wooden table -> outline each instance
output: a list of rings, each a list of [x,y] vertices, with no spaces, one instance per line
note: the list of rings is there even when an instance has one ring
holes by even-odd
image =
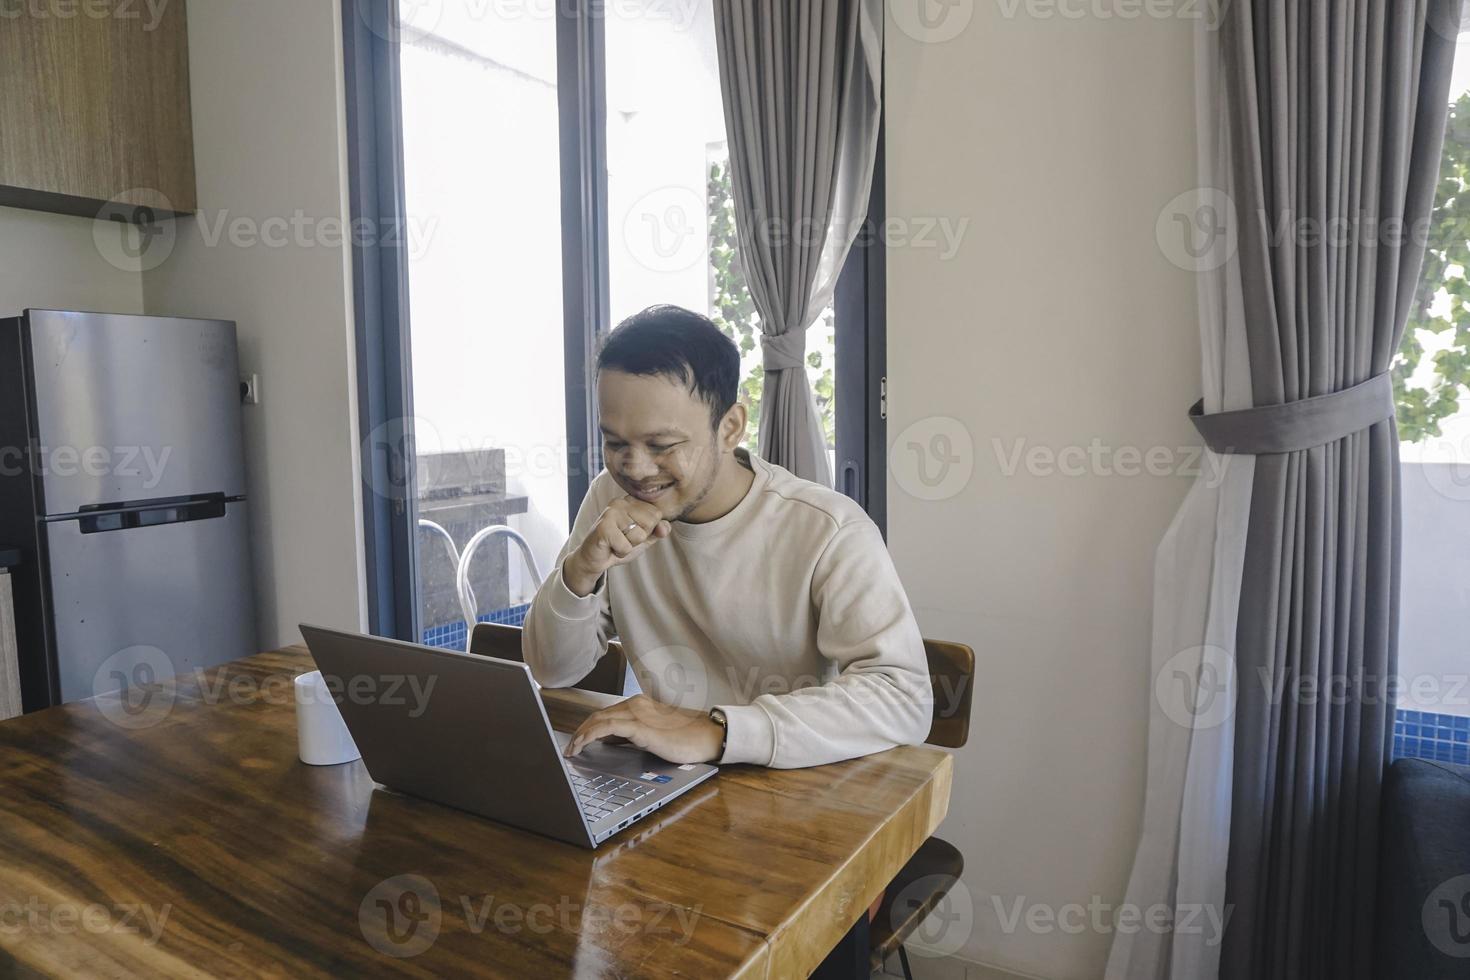
[[[714,779],[591,852],[374,786],[361,762],[315,769],[297,761],[291,680],[313,666],[303,647],[260,655],[156,687],[147,702],[104,697],[0,723],[0,973],[329,977],[394,970],[422,976],[476,974],[516,977],[803,976],[815,967],[940,821],[948,806],[952,760],[936,748],[904,747],[859,760],[801,771],[728,766]],[[587,712],[615,699],[579,691],[545,691],[554,726],[569,729]]]

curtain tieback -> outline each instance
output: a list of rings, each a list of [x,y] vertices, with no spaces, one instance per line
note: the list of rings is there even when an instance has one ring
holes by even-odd
[[[804,329],[793,329],[781,334],[775,335],[762,334],[761,343],[763,354],[763,368],[768,371],[804,368],[806,333]]]
[[[1390,373],[1384,372],[1349,388],[1288,403],[1214,413],[1203,413],[1203,400],[1195,403],[1189,411],[1191,420],[1210,450],[1222,454],[1260,455],[1288,453],[1325,445],[1394,416],[1395,408]]]

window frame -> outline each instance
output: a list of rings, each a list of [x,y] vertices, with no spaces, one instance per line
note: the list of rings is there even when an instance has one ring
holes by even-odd
[[[405,421],[413,418],[412,360],[409,331],[407,255],[397,246],[401,235],[352,235],[351,259],[363,504],[364,559],[366,564],[368,629],[371,634],[416,641],[420,633],[416,600],[418,561],[415,530],[416,475],[402,443],[379,454],[377,436],[402,435]],[[396,45],[389,40],[398,22],[396,0],[342,0],[350,227],[406,228],[400,77]],[[399,493],[383,492],[397,486]]]
[[[566,411],[568,459],[568,528],[572,526],[593,478],[603,468],[592,370],[598,343],[611,328],[606,121],[605,27],[600,0],[572,0],[556,5],[560,131],[562,254]]]
[[[887,540],[886,253],[882,232],[886,216],[885,126],[881,114],[868,214],[862,230],[841,270],[834,298],[836,368],[834,372],[836,409],[834,487],[861,505]],[[844,405],[860,405],[858,410],[844,410]]]

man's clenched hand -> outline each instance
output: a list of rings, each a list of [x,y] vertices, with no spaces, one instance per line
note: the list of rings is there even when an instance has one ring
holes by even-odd
[[[578,596],[585,596],[591,593],[607,569],[633,560],[655,542],[668,536],[672,530],[670,524],[655,506],[627,495],[610,504],[578,547],[564,561],[562,571],[563,579],[569,590]]]

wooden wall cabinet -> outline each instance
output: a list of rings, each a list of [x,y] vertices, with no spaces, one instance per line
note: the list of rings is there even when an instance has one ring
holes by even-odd
[[[96,217],[147,207],[158,213],[190,213],[197,207],[189,88],[186,8],[184,0],[22,0],[0,9],[0,205]]]

